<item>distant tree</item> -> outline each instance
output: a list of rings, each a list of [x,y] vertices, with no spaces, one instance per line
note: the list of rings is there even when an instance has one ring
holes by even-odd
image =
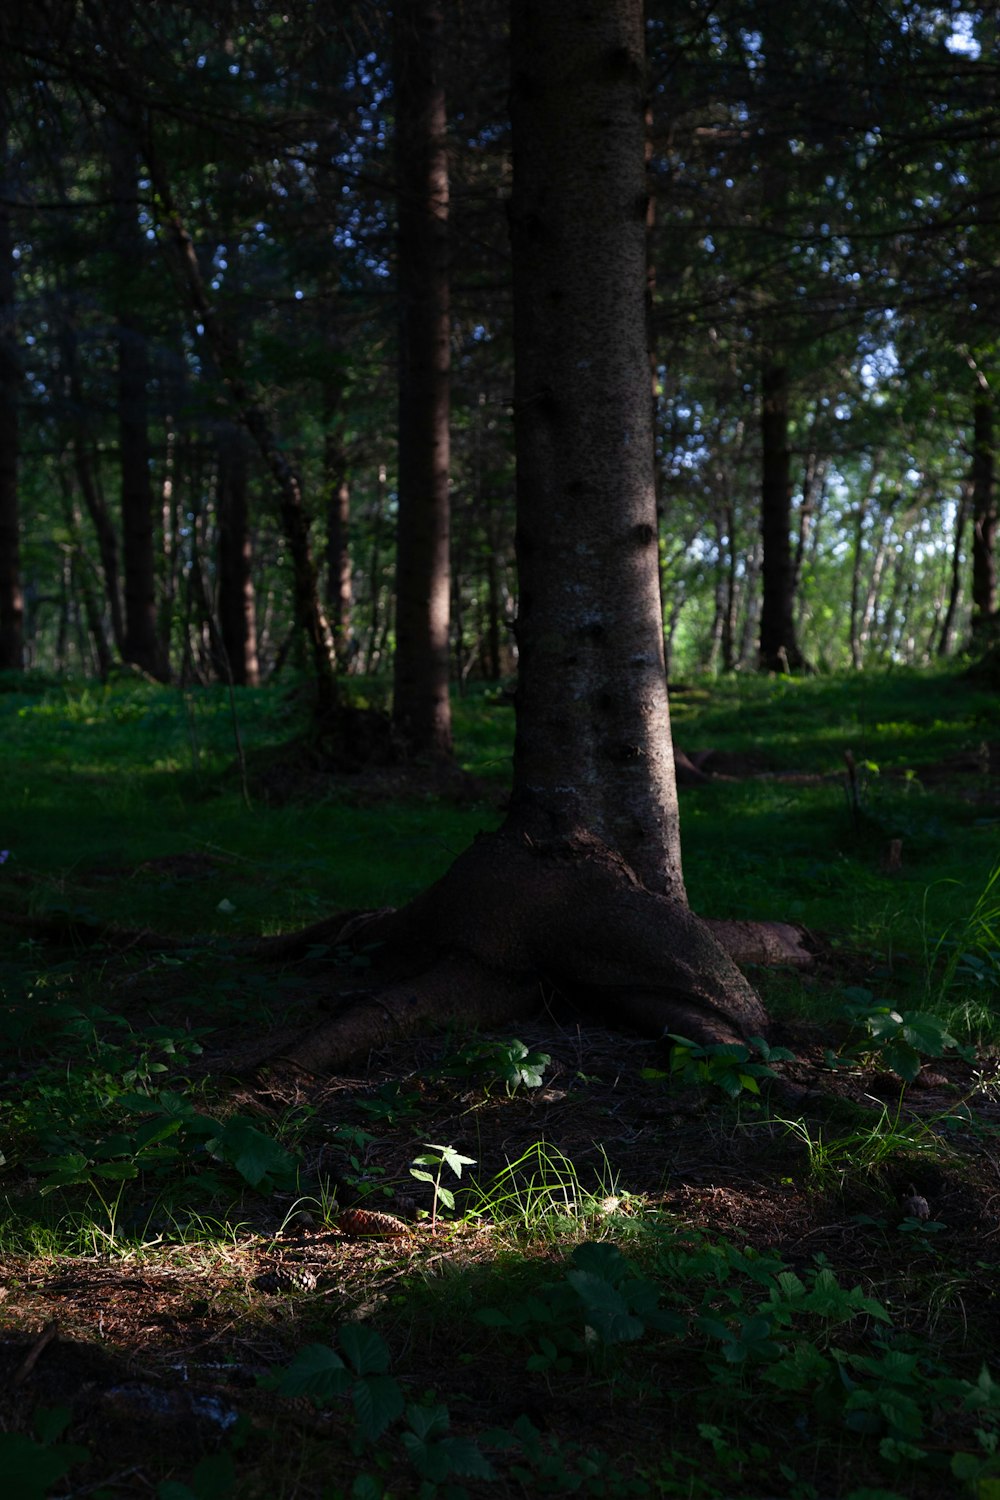
[[[107,117],[107,143],[115,267],[113,288],[118,366],[118,418],[125,605],[124,658],[161,680],[169,679],[170,667],[157,630],[156,569],[147,390],[149,375],[148,352],[141,311],[146,264],[146,245],[139,222],[137,143],[131,121]]]
[[[24,665],[23,596],[20,561],[20,510],[18,484],[19,413],[22,376],[16,336],[15,307],[14,250],[11,217],[11,159],[9,150],[10,96],[0,82],[0,670],[20,670]]]
[[[971,499],[973,526],[972,561],[972,631],[974,644],[988,642],[997,625],[997,570],[996,561],[997,501],[995,483],[995,456],[992,394],[986,381],[981,380],[974,406]]]
[[[397,732],[414,753],[447,758],[452,749],[449,689],[450,503],[450,323],[448,219],[449,189],[447,127],[444,87],[443,13],[439,0],[399,0],[394,10],[394,94],[398,223],[399,377],[397,562],[393,718]]]

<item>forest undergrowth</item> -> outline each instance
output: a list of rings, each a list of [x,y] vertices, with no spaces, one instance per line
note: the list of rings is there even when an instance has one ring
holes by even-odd
[[[364,967],[365,955],[315,949],[299,962],[269,963],[252,940],[304,926],[334,911],[400,904],[442,872],[478,831],[500,821],[514,722],[504,695],[479,688],[455,702],[458,756],[468,777],[458,803],[421,788],[420,778],[313,777],[301,798],[268,802],[238,774],[230,695],[121,682],[106,687],[9,678],[0,683],[0,995],[5,1059],[0,1101],[4,1210],[0,1231],[0,1463],[10,1495],[379,1497],[554,1494],[879,1500],[954,1494],[1000,1497],[1000,1025],[1000,707],[956,672],[678,683],[672,695],[675,741],[705,774],[681,792],[685,871],[692,906],[707,915],[795,922],[815,956],[811,970],[754,972],[774,1024],[744,1048],[653,1042],[582,1023],[567,997],[540,994],[539,1015],[512,1035],[434,1035],[373,1055],[349,1075],[265,1087],[242,1059],[314,1016],[330,966]],[[299,707],[285,688],[236,694],[239,734],[253,767],[285,743]]]

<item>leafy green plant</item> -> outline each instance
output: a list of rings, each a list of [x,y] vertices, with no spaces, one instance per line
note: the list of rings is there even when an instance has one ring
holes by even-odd
[[[746,1043],[699,1044],[679,1035],[669,1033],[667,1039],[672,1042],[669,1070],[643,1069],[643,1078],[670,1078],[683,1084],[716,1087],[728,1098],[737,1098],[742,1092],[759,1095],[761,1082],[775,1077],[770,1062],[793,1060],[794,1054],[783,1047],[770,1047],[763,1038],[753,1037]],[[759,1061],[754,1058],[753,1053],[759,1054]]]
[[[912,1082],[918,1075],[926,1058],[936,1058],[951,1053],[971,1062],[974,1058],[973,1049],[960,1045],[941,1018],[929,1012],[909,1011],[904,1013],[896,1010],[887,1002],[876,1000],[871,991],[861,988],[851,988],[845,992],[850,998],[842,1010],[853,1025],[866,1031],[865,1040],[851,1044],[839,1054],[827,1053],[827,1063],[832,1066],[873,1057],[905,1082]]]
[[[450,1415],[446,1406],[433,1400],[407,1404],[403,1386],[389,1371],[390,1355],[383,1337],[363,1324],[347,1323],[338,1332],[339,1352],[328,1345],[314,1344],[302,1350],[287,1370],[265,1382],[284,1396],[306,1396],[321,1406],[342,1398],[350,1401],[360,1439],[359,1450],[377,1443],[405,1413],[407,1427],[399,1434],[402,1451],[421,1482],[416,1493],[425,1500],[437,1495],[437,1487],[455,1477],[490,1481],[496,1478],[495,1471],[474,1440],[450,1433]],[[356,1481],[351,1494],[359,1500],[384,1493],[371,1476],[363,1475]],[[452,1497],[465,1492],[448,1489]]]
[[[131,1132],[117,1131],[80,1149],[50,1155],[32,1164],[45,1173],[40,1188],[43,1197],[58,1189],[86,1186],[98,1197],[108,1222],[108,1236],[114,1241],[125,1184],[141,1177],[165,1190],[172,1181],[179,1165],[186,1176],[200,1178],[205,1193],[216,1192],[220,1185],[212,1167],[216,1162],[234,1169],[247,1185],[264,1194],[295,1186],[298,1165],[291,1153],[244,1116],[232,1115],[223,1123],[200,1113],[187,1098],[165,1090],[153,1099],[142,1093],[121,1095],[116,1102],[121,1108],[147,1117]],[[108,1184],[117,1184],[117,1191],[110,1193]]]
[[[0,1471],[3,1475],[4,1494],[11,1500],[46,1500],[58,1483],[76,1466],[90,1458],[89,1450],[83,1445],[58,1441],[70,1423],[73,1413],[67,1408],[36,1409],[34,1416],[35,1439],[23,1433],[11,1432],[0,1434]]]
[[[437,1493],[437,1486],[455,1477],[491,1481],[497,1478],[496,1471],[473,1439],[449,1433],[450,1415],[447,1407],[439,1403],[426,1404],[412,1404],[406,1408],[408,1427],[401,1435],[401,1442],[413,1468],[422,1481],[418,1494],[421,1500],[428,1500]]]
[[[377,1440],[403,1413],[405,1401],[400,1383],[388,1373],[390,1360],[388,1348],[381,1336],[363,1324],[347,1323],[338,1332],[339,1352],[328,1345],[312,1344],[302,1350],[290,1367],[273,1382],[280,1395],[307,1396],[319,1406],[342,1397],[350,1397],[360,1434],[367,1443]]]
[[[660,1494],[691,1495],[690,1486],[667,1491],[657,1482],[654,1488],[645,1478],[632,1478],[621,1474],[615,1460],[608,1454],[550,1434],[541,1434],[526,1416],[521,1416],[515,1421],[510,1432],[490,1432],[490,1440],[495,1446],[514,1451],[515,1457],[510,1466],[510,1475],[523,1486],[526,1494],[578,1494],[608,1497],[608,1500],[622,1500],[626,1497]]]
[[[433,1189],[431,1216],[431,1229],[436,1229],[439,1202],[450,1211],[454,1211],[455,1203],[454,1193],[442,1183],[441,1178],[445,1167],[449,1168],[457,1178],[461,1178],[463,1166],[475,1164],[475,1160],[463,1155],[450,1146],[427,1143],[425,1152],[414,1158],[409,1174],[417,1180],[431,1184]],[[435,1170],[427,1171],[428,1166]]]
[[[490,1040],[474,1043],[442,1058],[435,1071],[443,1077],[459,1079],[482,1087],[488,1092],[496,1083],[502,1083],[510,1097],[521,1087],[532,1089],[541,1086],[544,1072],[552,1060],[550,1054],[530,1049],[518,1039]]]
[[[606,1348],[635,1341],[649,1329],[677,1334],[686,1326],[680,1315],[660,1308],[660,1288],[639,1274],[634,1266],[612,1243],[585,1242],[572,1251],[572,1264],[561,1281],[545,1284],[538,1291],[503,1308],[485,1307],[476,1312],[477,1319],[485,1325],[526,1339],[534,1350],[527,1361],[529,1371],[569,1370],[574,1357],[586,1354],[599,1346]]]

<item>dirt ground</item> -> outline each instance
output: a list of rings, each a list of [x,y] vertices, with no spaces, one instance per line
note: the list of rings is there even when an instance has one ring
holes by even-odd
[[[668,1215],[675,1225],[780,1256],[793,1271],[823,1257],[840,1279],[890,1303],[896,1322],[925,1337],[971,1376],[1000,1344],[996,1269],[1000,1254],[1000,1090],[959,1061],[929,1070],[905,1094],[899,1119],[923,1119],[941,1143],[933,1152],[897,1150],[865,1172],[844,1163],[818,1172],[803,1139],[781,1121],[801,1116],[815,1138],[834,1139],[857,1127],[854,1105],[897,1112],[899,1079],[870,1069],[832,1073],[822,1067],[825,1039],[802,1026],[774,1037],[797,1052],[768,1108],[724,1109],[712,1090],[679,1090],[642,1073],[664,1065],[658,1045],[551,1019],[521,1030],[521,1040],[553,1058],[541,1088],[516,1093],[467,1088],[436,1073],[445,1043],[432,1038],[373,1059],[367,1070],[268,1098],[265,1116],[305,1110],[311,1113],[301,1198],[257,1199],[226,1238],[183,1244],[169,1223],[150,1222],[143,1252],[9,1260],[0,1269],[0,1424],[5,1431],[30,1431],[35,1410],[68,1407],[73,1415],[64,1438],[87,1445],[93,1455],[65,1493],[148,1494],[164,1476],[186,1477],[200,1458],[248,1426],[265,1448],[237,1493],[274,1493],[273,1465],[295,1433],[306,1469],[280,1493],[318,1495],[332,1478],[348,1490],[359,1461],[343,1453],[344,1415],[323,1413],[260,1388],[257,1379],[284,1367],[305,1343],[328,1341],[343,1320],[373,1319],[393,1349],[393,1373],[419,1393],[432,1387],[470,1434],[523,1416],[560,1440],[636,1453],[648,1445],[649,1413],[578,1376],[525,1376],[523,1349],[500,1357],[468,1312],[491,1298],[499,1240],[488,1219],[432,1225],[417,1212],[429,1206],[428,1191],[408,1171],[425,1142],[448,1143],[475,1160],[474,1181],[488,1185],[543,1143],[570,1220],[580,1214],[579,1238],[601,1238],[601,1214],[613,1217],[616,1237],[640,1232],[645,1216]],[[344,1232],[323,1218],[323,1190],[351,1178],[354,1199],[405,1221],[401,1234],[374,1238]],[[906,1197],[914,1190],[927,1200],[936,1235],[899,1233]],[[241,1110],[261,1110],[260,1099],[236,1088]],[[529,1254],[542,1259],[560,1254],[542,1237]],[[502,1485],[483,1485],[482,1493],[525,1493]],[[957,1105],[965,1099],[975,1112],[967,1126]],[[450,1287],[458,1316],[441,1312]]]

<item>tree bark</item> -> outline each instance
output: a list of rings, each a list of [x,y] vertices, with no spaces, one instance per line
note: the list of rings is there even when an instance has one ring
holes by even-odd
[[[450,365],[447,126],[443,80],[443,17],[439,0],[398,0],[394,20],[396,143],[398,194],[399,398],[399,473],[393,721],[396,732],[414,754],[448,758],[452,750],[449,691]]]
[[[645,321],[645,197],[643,107],[643,30],[640,0],[622,0],[582,10],[574,0],[514,0],[512,7],[512,85],[515,187],[510,212],[514,273],[515,405],[520,611],[516,629],[520,651],[513,794],[504,827],[475,841],[437,884],[398,913],[378,914],[336,934],[335,947],[361,943],[374,954],[373,985],[365,995],[339,995],[335,1018],[284,1054],[295,1067],[316,1071],[429,1022],[496,1026],[537,1008],[541,995],[554,990],[586,1012],[657,1035],[675,1031],[705,1042],[754,1035],[767,1023],[760,1001],[707,925],[688,911],[681,869],[678,812],[664,664]]]
[[[759,663],[762,670],[792,672],[802,670],[806,664],[796,640],[794,617],[794,570],[791,546],[791,476],[788,430],[789,381],[786,365],[768,360],[762,374],[761,429],[762,444],[761,533],[763,547]]]
[[[953,642],[956,616],[962,589],[962,545],[971,502],[971,481],[962,484],[956,509],[954,538],[952,546],[948,598],[937,646],[937,655],[945,657],[950,654]]]
[[[114,648],[124,660],[124,625],[121,602],[118,535],[99,482],[92,441],[87,426],[77,350],[76,331],[68,315],[60,333],[60,348],[64,374],[64,390],[71,410],[70,437],[74,471],[84,507],[95,529]]]
[[[974,644],[986,644],[997,622],[997,581],[995,551],[997,524],[997,506],[994,481],[994,451],[992,398],[988,389],[980,388],[975,401],[972,467],[972,502],[973,524],[972,563],[972,635]]]
[[[346,670],[350,662],[352,645],[353,578],[349,535],[350,517],[350,488],[346,459],[341,442],[336,434],[328,431],[324,446],[324,459],[326,498],[326,595],[327,612],[332,626],[336,656],[341,670]],[[327,422],[333,421],[334,413],[328,409]]]
[[[240,429],[227,423],[218,439],[217,499],[216,507],[218,526],[217,554],[218,574],[217,605],[220,643],[225,656],[222,675],[238,686],[257,686],[259,682],[254,589],[252,575],[252,552],[248,521],[248,465],[245,439]]]
[[[0,191],[0,670],[21,671],[24,665],[24,599],[21,573],[19,492],[18,487],[19,423],[21,369],[16,340],[15,284],[11,216],[7,201],[12,196],[9,190],[8,97],[5,89],[0,94],[0,180],[5,190]]]
[[[138,220],[137,157],[126,127],[109,121],[108,151],[117,267],[115,316],[118,363],[118,415],[125,610],[123,657],[164,682],[169,679],[169,664],[161,647],[157,629],[155,553],[147,403],[148,363],[146,340],[138,310],[145,249]]]

